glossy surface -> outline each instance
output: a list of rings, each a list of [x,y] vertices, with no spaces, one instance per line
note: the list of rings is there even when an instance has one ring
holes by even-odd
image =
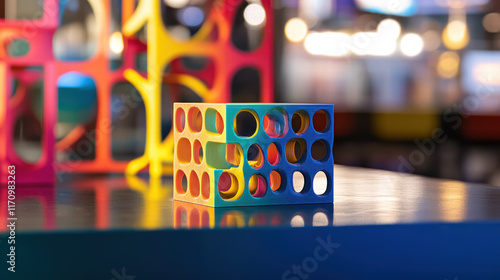
[[[16,213],[19,231],[48,231],[89,230],[194,228],[203,227],[210,228],[241,227],[294,227],[398,224],[434,222],[452,223],[484,221],[500,221],[500,188],[496,187],[463,183],[455,181],[433,179],[384,171],[337,166],[335,168],[335,204],[225,208],[217,209],[173,201],[172,179],[168,178],[160,182],[135,177],[105,176],[64,175],[56,186],[33,187],[17,186]],[[0,219],[5,220],[6,214],[6,189],[2,187]]]

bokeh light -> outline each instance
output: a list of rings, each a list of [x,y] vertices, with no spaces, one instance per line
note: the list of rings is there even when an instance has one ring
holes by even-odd
[[[177,8],[177,9],[185,7],[189,2],[189,0],[164,0],[167,5],[173,8]]]
[[[424,42],[421,36],[417,34],[413,33],[411,33],[404,35],[401,39],[400,44],[400,48],[402,53],[407,56],[412,57],[419,55],[422,51],[424,47]]]
[[[264,23],[264,22],[266,18],[266,14],[264,8],[259,4],[255,4],[255,3],[247,6],[244,11],[244,18],[247,23],[252,26],[258,26]]]
[[[321,55],[335,57],[339,57],[346,56],[349,52],[350,47],[351,43],[351,39],[349,35],[341,32],[311,32],[306,38],[304,42],[304,46],[307,52],[311,54],[317,55]]]
[[[452,50],[458,50],[463,48],[468,45],[469,39],[469,34],[467,26],[465,21],[459,20],[453,20],[448,23],[443,32],[443,37],[442,35],[444,45],[448,48]]]
[[[122,53],[124,49],[124,45],[123,38],[121,33],[117,31],[117,32],[112,33],[109,40],[109,45],[110,49],[113,53],[118,54]]]
[[[191,6],[183,9],[179,11],[179,20],[185,25],[189,26],[194,27],[198,26],[202,24],[204,20],[204,15],[203,11],[199,8],[195,6]]]
[[[435,30],[428,30],[422,34],[422,38],[424,41],[424,49],[427,51],[434,51],[438,49],[440,47],[441,43],[441,37],[439,33]]]
[[[292,42],[299,42],[303,40],[306,36],[308,31],[308,27],[305,21],[299,18],[292,18],[286,23],[285,28],[285,34],[288,39]]]
[[[496,33],[500,32],[500,13],[488,13],[483,19],[482,23],[485,30],[491,33]]]
[[[400,36],[401,32],[401,28],[400,23],[393,19],[383,19],[379,24],[377,28],[377,32],[383,36],[383,37],[391,39],[396,39]]]
[[[451,51],[447,51],[440,55],[437,67],[437,72],[440,77],[445,78],[451,78],[456,77],[459,71],[460,59],[459,55],[455,52]]]

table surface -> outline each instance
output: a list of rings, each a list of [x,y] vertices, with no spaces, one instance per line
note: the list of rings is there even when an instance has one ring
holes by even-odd
[[[127,177],[116,175],[103,176],[66,174],[59,177],[59,181],[55,185],[33,186],[19,186],[16,191],[16,211],[18,230],[22,232],[126,229],[143,230],[186,228],[261,227],[298,227],[376,225],[432,223],[451,223],[489,221],[500,221],[500,187],[465,183],[457,181],[426,178],[413,175],[335,165],[334,204],[251,207],[225,208],[210,208],[173,200],[172,179],[168,178],[154,180],[149,178]],[[0,216],[7,216],[6,191],[2,191],[2,203]],[[0,231],[7,231],[4,227]]]

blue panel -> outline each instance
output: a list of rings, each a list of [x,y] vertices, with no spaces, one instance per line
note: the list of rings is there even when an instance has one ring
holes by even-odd
[[[333,117],[333,105],[315,104],[233,104],[228,104],[226,111],[226,127],[231,128],[237,114],[242,110],[248,110],[254,112],[258,118],[258,130],[255,136],[246,138],[238,136],[233,129],[227,129],[227,143],[238,143],[243,149],[244,162],[243,171],[245,175],[245,191],[239,199],[234,201],[226,201],[216,194],[215,206],[243,206],[289,204],[327,203],[333,201],[333,160],[332,149],[334,136]],[[268,185],[266,194],[262,197],[252,197],[248,187],[248,181],[252,174],[260,174],[267,179],[273,170],[281,171],[287,184],[284,190],[272,191]],[[263,125],[265,115],[272,109],[277,107],[285,109],[288,115],[288,132],[282,137],[270,137],[265,131]],[[290,164],[286,158],[286,144],[293,139],[304,139],[307,146],[304,159],[300,164]],[[309,116],[309,127],[304,133],[299,135],[294,132],[291,126],[293,114],[299,110],[304,110]],[[256,170],[248,164],[247,151],[252,144],[257,144],[261,147],[265,159],[262,167]],[[329,114],[329,125],[327,130],[321,133],[314,130],[312,121],[314,113],[321,109]],[[322,195],[316,195],[313,190],[312,185],[313,178],[318,171],[324,171],[328,179],[328,187],[326,193]],[[312,144],[317,140],[324,140],[327,145],[327,159],[321,162],[313,159],[310,152]],[[296,194],[292,185],[292,176],[295,171],[301,171],[305,176],[305,192]],[[281,161],[273,167],[267,160],[267,149],[273,141],[280,149]]]

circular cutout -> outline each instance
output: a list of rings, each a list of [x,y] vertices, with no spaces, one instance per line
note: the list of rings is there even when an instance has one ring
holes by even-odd
[[[6,51],[8,56],[13,57],[20,57],[24,56],[29,53],[30,47],[30,46],[29,42],[24,39],[16,38],[18,39],[13,39],[8,41],[6,45]]]
[[[329,129],[330,123],[330,118],[328,114],[325,110],[318,110],[313,116],[313,126],[316,131],[321,133],[325,132]]]
[[[180,138],[177,144],[177,158],[181,164],[189,164],[191,160],[191,145],[190,141],[186,138]]]
[[[190,175],[189,184],[189,188],[190,192],[193,197],[198,197],[200,194],[200,182],[198,176],[195,171],[191,171]]]
[[[195,107],[193,107],[189,110],[188,115],[188,123],[190,127],[190,129],[194,132],[201,132],[203,122],[202,117],[201,111],[197,108]]]
[[[314,142],[311,147],[311,155],[314,160],[321,161],[326,161],[328,158],[329,153],[328,152],[328,145],[322,140],[318,140]]]
[[[258,198],[262,197],[266,194],[267,188],[267,183],[265,179],[262,175],[258,174],[255,174],[251,176],[248,184],[251,195]]]
[[[210,177],[208,173],[206,172],[205,171],[202,175],[201,182],[201,193],[203,198],[205,199],[209,199],[210,195]]]
[[[314,176],[313,183],[313,190],[316,195],[323,195],[326,193],[328,186],[328,178],[324,171],[320,171]]]
[[[293,174],[293,188],[296,193],[302,193],[305,189],[305,178],[301,171],[295,171]]]
[[[196,139],[193,145],[193,158],[195,163],[197,164],[201,164],[203,160],[203,156],[204,154],[202,145],[200,141]]]
[[[284,178],[280,173],[279,171],[274,170],[270,173],[269,180],[271,189],[276,192],[277,191],[281,191],[284,189],[280,188],[284,185],[283,182],[282,178]]]
[[[256,133],[258,129],[258,126],[257,115],[255,112],[248,110],[242,110],[235,116],[233,127],[236,134],[241,137],[253,137]]]
[[[213,133],[222,134],[224,130],[224,121],[222,117],[218,111],[212,108],[208,108],[206,111],[205,118],[205,126],[207,130],[208,131]]]
[[[263,124],[265,132],[271,137],[275,138],[279,137],[283,137],[288,131],[288,115],[284,109],[277,107],[272,109],[267,112],[263,119]]]
[[[178,108],[176,111],[175,118],[176,128],[179,133],[183,132],[185,128],[185,110],[184,112],[183,108]]]
[[[267,158],[270,164],[274,166],[278,164],[280,161],[281,157],[277,144],[273,143],[271,143],[268,148],[267,153]]]
[[[175,181],[176,181],[175,186],[176,191],[180,194],[184,194],[187,192],[188,186],[187,179],[185,174],[182,170],[178,170],[176,174]]]
[[[264,163],[264,159],[263,152],[259,145],[257,144],[252,144],[249,148],[247,152],[247,160],[250,166],[255,169],[258,169],[262,167]]]
[[[286,145],[285,149],[288,162],[292,164],[302,163],[304,161],[307,148],[306,147],[306,143],[304,139],[300,139],[296,138],[297,139],[291,139]]]
[[[219,178],[218,184],[218,188],[219,194],[223,200],[230,200],[236,197],[239,187],[238,181],[234,174],[229,173],[227,172],[223,172]]]
[[[292,127],[293,131],[297,134],[302,134],[306,132],[309,127],[309,117],[308,113],[304,110],[297,110],[292,117]]]

